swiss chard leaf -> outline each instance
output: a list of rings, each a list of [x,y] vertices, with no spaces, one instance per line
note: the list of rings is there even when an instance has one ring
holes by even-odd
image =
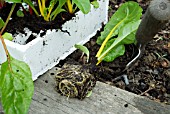
[[[97,43],[100,44],[102,44],[106,37],[110,34],[112,35],[110,37],[118,35],[118,33],[119,29],[129,22],[134,21],[135,21],[139,20],[142,14],[142,9],[138,4],[138,3],[131,1],[129,2],[127,2],[121,5],[119,9],[114,13],[110,20],[106,25],[103,32],[101,32],[101,36],[97,39]]]
[[[127,2],[121,5],[120,7],[114,14],[104,28],[104,30],[105,31],[101,32],[101,36],[97,39],[97,43],[101,45],[101,46],[96,56],[97,58],[98,56],[98,63],[100,63],[103,59],[105,60],[107,59],[104,59],[106,55],[107,57],[106,58],[111,58],[112,57],[108,57],[110,55],[109,52],[110,53],[112,53],[111,56],[114,52],[114,48],[116,51],[116,47],[119,48],[117,47],[121,48],[117,45],[121,45],[134,43],[135,39],[135,33],[138,27],[140,22],[140,18],[142,14],[142,9],[138,4],[138,3],[130,1],[131,2]],[[115,37],[117,36],[119,37],[115,39],[112,45],[106,43],[110,40],[114,37]],[[110,60],[114,60],[116,56],[117,57],[121,55],[117,53],[116,52],[113,58],[114,59],[109,59]],[[107,46],[105,45],[111,45],[109,46],[105,47]],[[107,54],[109,54],[109,55],[107,56]],[[123,50],[122,52],[124,52]],[[116,55],[117,54],[119,55]],[[108,59],[107,60],[108,61]]]
[[[107,54],[111,51],[112,51],[116,50],[116,46],[120,47],[119,46],[121,45],[134,43],[135,39],[135,33],[140,23],[140,20],[139,20],[135,22],[131,22],[127,24],[121,29],[120,28],[119,34],[117,38],[115,38],[115,41],[109,46],[108,47],[101,55],[101,56],[98,57],[98,62],[100,63],[102,59],[106,56],[107,56]],[[116,57],[117,53],[118,55],[119,53],[120,52],[116,53],[116,52],[114,53]]]
[[[90,10],[91,9],[90,2],[89,0],[72,0],[73,4],[74,2],[78,8],[85,14],[87,14]]]
[[[33,83],[30,69],[27,64],[21,61],[19,61],[11,57],[10,58],[10,62],[8,61],[5,62],[1,65],[0,82],[1,100],[3,108],[5,112],[5,114],[27,114],[31,101],[33,95],[34,87]]]
[[[115,47],[112,49],[113,50],[109,52],[103,59],[104,61],[109,62],[113,61],[114,59],[124,54],[125,50],[125,46],[123,45],[119,45]],[[104,49],[105,52],[112,44],[115,40],[116,39],[113,39],[109,40]]]

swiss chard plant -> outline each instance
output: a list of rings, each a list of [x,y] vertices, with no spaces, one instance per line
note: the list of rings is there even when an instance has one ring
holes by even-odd
[[[1,49],[1,53],[4,51],[7,59],[0,65],[0,101],[3,107],[5,114],[27,114],[32,98],[34,90],[34,87],[31,72],[29,67],[27,64],[12,57],[8,51],[7,47],[5,43],[4,38],[12,40],[12,35],[9,33],[4,33],[4,31],[8,23],[16,5],[16,3],[20,3],[22,1],[20,0],[6,0],[6,2],[13,2],[13,4],[10,12],[8,17],[5,22],[1,19],[0,20],[0,26],[1,24],[0,33],[0,40],[3,46],[4,50],[2,50]]]
[[[47,5],[47,1],[45,0],[38,0],[38,2],[39,12],[40,12],[42,17],[43,17],[45,21],[49,21],[54,20],[59,13],[65,11],[62,7],[63,7],[63,4],[64,6],[67,0],[51,0],[49,1],[49,5]],[[23,2],[27,3],[33,10],[38,17],[39,15],[39,14],[34,5],[32,1],[30,0],[23,0]]]
[[[119,8],[113,15],[109,21],[104,28],[104,30],[105,31],[101,32],[101,36],[97,39],[97,44],[101,45],[101,46],[97,54],[96,55],[98,61],[97,65],[98,64],[102,61],[110,62],[114,60],[116,58],[124,54],[125,50],[125,44],[130,44],[135,43],[135,34],[138,27],[140,23],[140,18],[142,14],[142,9],[139,5],[138,3],[131,1],[129,2],[127,2],[121,5]]]
[[[98,0],[93,0],[91,3],[90,0],[67,0],[66,4],[66,8],[69,13],[72,14],[76,11],[77,7],[78,8],[85,14],[89,13],[91,8],[91,4],[96,8],[100,7],[99,6],[98,2],[96,1]]]

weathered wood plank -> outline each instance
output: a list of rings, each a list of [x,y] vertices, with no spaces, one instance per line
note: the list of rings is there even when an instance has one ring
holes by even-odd
[[[82,101],[72,98],[67,98],[64,96],[62,96],[55,91],[55,83],[54,79],[55,75],[50,75],[56,72],[55,68],[54,68],[39,78],[35,83],[35,91],[32,103],[29,112],[29,114],[48,114],[46,113],[55,114],[81,114],[79,113],[86,114],[122,114],[126,113],[132,114],[130,113],[147,114],[170,114],[170,106],[165,105],[158,103],[155,102],[148,99],[120,89],[100,82],[97,82],[97,84],[93,91],[92,97],[91,95],[90,98],[86,98]]]
[[[97,82],[97,84],[93,91],[92,95],[88,98],[86,98],[82,101],[77,99],[72,98],[68,98],[64,96],[62,96],[55,91],[55,81],[54,79],[55,75],[50,75],[56,72],[55,68],[52,69],[45,74],[40,77],[36,82],[35,80],[35,90],[33,98],[33,100],[30,107],[29,114],[82,114],[170,114],[170,106],[157,103],[148,99],[120,89],[100,82]],[[0,106],[0,114],[4,114],[2,112],[1,105]]]

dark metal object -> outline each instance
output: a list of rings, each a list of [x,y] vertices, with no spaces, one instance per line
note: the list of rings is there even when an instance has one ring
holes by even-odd
[[[156,34],[157,33],[163,28],[170,19],[170,0],[153,0],[148,7],[144,16],[142,20],[136,33],[137,47],[137,52],[135,53],[139,53],[126,65],[125,71],[126,70],[134,64],[139,57],[140,59],[141,54],[145,48],[145,45],[150,41],[151,41]]]

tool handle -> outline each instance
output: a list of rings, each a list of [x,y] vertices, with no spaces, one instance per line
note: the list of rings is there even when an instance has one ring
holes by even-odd
[[[170,0],[153,0],[148,7],[148,9],[147,9],[136,33],[137,46],[139,46],[139,45],[143,47],[146,44],[150,41],[152,40],[156,33],[160,31],[165,25],[168,21],[169,19],[170,21]]]

